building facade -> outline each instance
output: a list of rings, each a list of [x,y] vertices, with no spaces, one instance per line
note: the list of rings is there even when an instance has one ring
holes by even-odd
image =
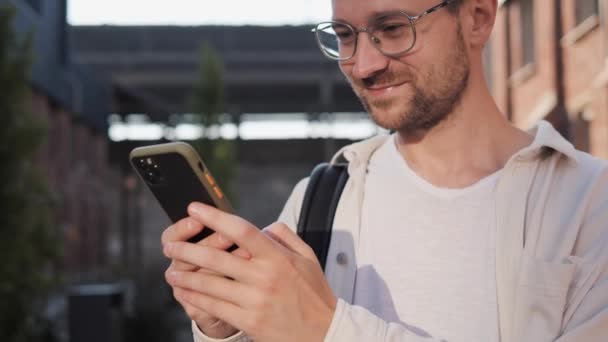
[[[121,184],[121,173],[109,163],[108,152],[109,148],[107,116],[112,110],[112,89],[110,83],[96,77],[82,66],[72,63],[69,44],[69,29],[66,16],[67,0],[0,0],[0,6],[12,6],[15,10],[13,29],[20,38],[32,37],[29,109],[48,129],[48,136],[39,153],[39,161],[42,171],[46,176],[57,205],[57,223],[62,230],[63,256],[59,266],[70,283],[97,281],[105,277],[112,265],[122,260],[123,246],[120,222]]]
[[[491,88],[500,107],[515,124],[523,128],[530,128],[539,120],[544,119],[550,121],[580,149],[603,158],[608,158],[608,27],[606,22],[608,7],[606,0],[507,0],[501,1],[494,32],[488,47],[487,66]]]

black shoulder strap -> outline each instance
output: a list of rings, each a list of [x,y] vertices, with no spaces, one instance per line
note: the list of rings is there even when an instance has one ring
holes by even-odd
[[[330,241],[333,222],[336,209],[343,189],[348,179],[347,164],[333,164],[323,163],[316,166],[311,175],[305,194],[298,222],[297,233],[314,251],[323,269],[325,268]]]

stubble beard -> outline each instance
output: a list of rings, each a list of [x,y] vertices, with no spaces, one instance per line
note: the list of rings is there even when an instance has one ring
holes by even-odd
[[[402,98],[393,98],[385,100],[371,100],[357,93],[363,105],[374,122],[380,127],[408,135],[418,134],[422,132],[427,132],[449,118],[454,112],[455,108],[461,100],[469,82],[470,66],[460,25],[457,31],[457,39],[455,48],[444,61],[446,61],[440,68],[434,67],[421,79],[414,78],[406,71],[401,72],[401,76],[388,70],[378,76],[374,82],[388,84],[389,80],[404,79],[409,79],[412,93],[411,98],[404,104]]]

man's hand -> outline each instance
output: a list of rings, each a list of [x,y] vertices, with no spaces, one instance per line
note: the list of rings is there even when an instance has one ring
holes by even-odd
[[[188,207],[190,218],[214,230],[246,251],[248,258],[208,246],[177,241],[165,244],[164,252],[171,259],[216,273],[203,273],[187,269],[170,271],[167,276],[179,301],[192,310],[208,313],[237,328],[246,332],[248,336],[257,341],[322,341],[328,331],[335,309],[337,301],[325,279],[320,266],[311,248],[285,226],[277,223],[262,231],[241,218],[202,204],[194,203]]]
[[[174,296],[178,302],[182,305],[187,314],[207,336],[218,339],[222,339],[235,334],[238,330],[221,320],[194,306],[180,299],[180,292],[182,289],[172,286]],[[189,217],[179,221],[165,230],[162,235],[161,240],[163,246],[169,243],[176,242],[185,242],[190,238],[194,236],[201,231],[204,227],[201,223]],[[172,259],[170,265],[165,273],[165,277],[169,280],[169,275],[173,272],[196,272],[212,274],[210,271],[203,270],[196,266],[191,264]],[[221,250],[224,250],[231,246],[233,243],[219,234],[215,233],[198,243],[200,245]],[[244,258],[249,258],[249,254],[241,248],[234,253]]]

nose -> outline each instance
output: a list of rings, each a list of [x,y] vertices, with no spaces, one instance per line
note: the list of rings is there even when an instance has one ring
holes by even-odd
[[[370,34],[366,32],[361,32],[358,36],[358,44],[356,52],[352,59],[354,63],[352,71],[354,77],[361,79],[369,78],[370,77],[381,72],[387,68],[389,62],[389,58],[380,52],[376,47],[368,35]]]

